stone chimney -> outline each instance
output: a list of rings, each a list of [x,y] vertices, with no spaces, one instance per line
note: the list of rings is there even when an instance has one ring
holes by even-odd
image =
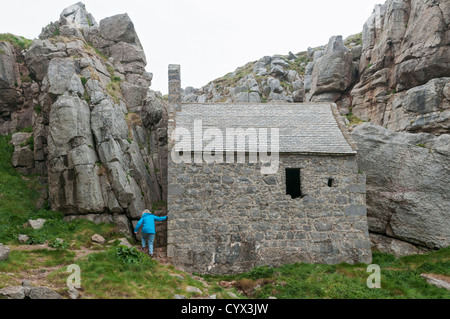
[[[169,139],[174,131],[176,125],[175,121],[176,113],[177,112],[181,111],[181,86],[180,65],[170,64],[168,73],[169,79],[169,120],[168,127]],[[171,144],[169,141],[169,145]]]
[[[173,64],[169,65],[169,103],[171,103],[177,105],[181,104],[181,82],[180,69],[180,65],[176,65]]]

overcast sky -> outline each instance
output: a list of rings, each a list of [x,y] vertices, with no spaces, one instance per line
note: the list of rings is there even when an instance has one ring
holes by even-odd
[[[134,23],[147,57],[147,71],[154,73],[152,89],[166,94],[168,90],[168,64],[181,64],[182,82],[183,87],[191,86],[199,88],[249,62],[258,60],[266,55],[297,53],[308,48],[326,44],[331,36],[338,35],[345,37],[362,31],[363,25],[372,12],[375,4],[384,3],[384,0],[222,0],[151,0],[144,1],[129,0],[84,0],[88,12],[92,13],[97,22],[114,14],[128,13]],[[19,1],[3,1],[0,13],[0,33],[11,33],[33,39],[38,37],[42,28],[50,22],[58,20],[63,9],[77,2],[76,0],[47,0]]]

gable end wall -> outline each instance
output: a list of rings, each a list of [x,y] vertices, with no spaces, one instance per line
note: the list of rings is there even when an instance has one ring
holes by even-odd
[[[262,176],[259,164],[175,164],[169,160],[168,208],[169,212],[168,237],[168,256],[175,265],[192,272],[218,274],[246,272],[257,266],[280,266],[284,264],[299,262],[334,264],[343,262],[352,263],[371,263],[371,255],[366,213],[365,174],[359,174],[355,155],[338,156],[322,155],[281,154],[278,174]],[[286,193],[285,168],[301,168],[302,197],[294,200]],[[334,178],[333,188],[328,187],[328,178]]]

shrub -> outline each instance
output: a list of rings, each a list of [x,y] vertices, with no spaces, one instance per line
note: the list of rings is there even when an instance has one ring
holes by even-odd
[[[69,244],[65,242],[58,239],[52,239],[54,240],[50,241],[48,245],[53,248],[60,249],[67,249],[69,246]]]
[[[139,265],[146,264],[152,264],[152,262],[150,258],[143,253],[139,252],[136,247],[131,247],[131,248],[122,245],[115,248],[115,252],[117,259],[121,261],[122,263],[130,265],[131,264]]]

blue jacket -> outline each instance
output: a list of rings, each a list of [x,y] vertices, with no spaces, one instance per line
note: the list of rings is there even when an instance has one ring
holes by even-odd
[[[134,230],[136,234],[142,226],[142,233],[155,234],[156,234],[155,225],[155,221],[165,221],[167,218],[167,216],[163,217],[159,217],[154,215],[150,213],[144,213],[142,218],[139,221]]]

